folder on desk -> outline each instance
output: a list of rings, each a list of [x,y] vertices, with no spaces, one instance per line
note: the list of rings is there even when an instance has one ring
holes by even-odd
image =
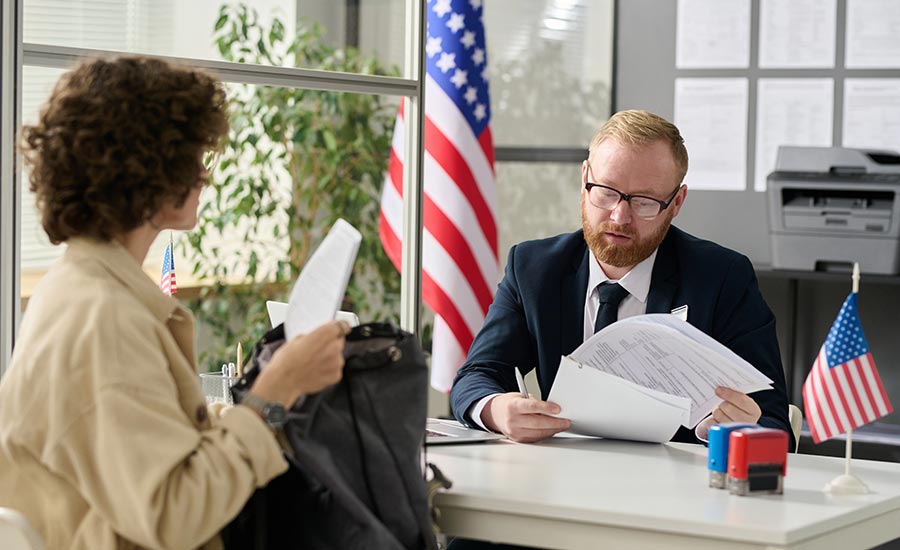
[[[560,416],[572,421],[570,432],[585,435],[597,435],[609,438],[653,442],[665,442],[671,439],[681,424],[688,424],[690,412],[690,400],[642,387],[629,381],[579,363],[565,355],[561,360],[558,372],[548,399],[560,405],[562,409]]]

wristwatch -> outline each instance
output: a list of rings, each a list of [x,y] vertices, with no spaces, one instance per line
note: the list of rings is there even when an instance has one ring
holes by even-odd
[[[279,403],[268,401],[251,393],[246,393],[239,404],[247,406],[257,412],[269,426],[276,430],[282,428],[287,419],[285,408]]]

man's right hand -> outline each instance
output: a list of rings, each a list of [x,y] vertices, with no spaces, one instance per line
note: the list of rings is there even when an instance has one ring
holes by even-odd
[[[559,432],[564,431],[570,428],[571,423],[568,419],[552,417],[548,415],[560,413],[561,409],[557,404],[532,398],[526,398],[516,391],[499,395],[490,400],[482,410],[481,418],[487,428],[503,434],[513,441],[526,443],[539,441],[550,437]]]

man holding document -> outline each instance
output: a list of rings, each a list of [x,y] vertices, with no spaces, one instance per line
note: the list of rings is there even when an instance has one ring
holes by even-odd
[[[732,421],[752,422],[790,432],[784,376],[776,337],[774,316],[760,294],[752,265],[745,256],[670,226],[683,205],[688,191],[682,183],[688,167],[687,152],[677,127],[647,111],[622,111],[610,118],[591,141],[589,157],[582,165],[582,231],[518,244],[510,250],[505,273],[483,326],[455,380],[450,396],[453,413],[461,423],[505,434],[515,441],[537,441],[573,427],[563,409],[547,400],[567,361],[604,368],[612,348],[603,344],[588,351],[590,336],[618,320],[650,313],[675,314],[693,327],[668,317],[643,317],[629,332],[617,332],[615,343],[629,353],[630,338],[651,352],[645,356],[661,378],[670,377],[672,385],[694,392],[692,375],[701,381],[707,372],[719,369],[718,357],[743,376],[733,378],[736,384],[716,387],[712,401],[706,400],[711,416],[698,420],[696,398],[691,416],[675,434],[672,441],[694,442],[705,438],[710,424]],[[523,397],[517,390],[515,367],[527,372],[536,368],[541,399]],[[681,333],[664,342],[641,328]],[[611,421],[627,426],[630,412],[618,410]],[[681,359],[666,363],[669,350]],[[699,349],[693,356],[678,346]],[[733,380],[726,374],[708,379]],[[601,368],[625,378],[627,373]]]

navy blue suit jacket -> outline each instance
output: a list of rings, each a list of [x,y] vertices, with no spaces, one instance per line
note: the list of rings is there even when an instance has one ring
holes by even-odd
[[[491,393],[518,391],[513,368],[517,365],[525,374],[536,367],[542,400],[547,399],[557,372],[561,355],[572,353],[583,341],[584,309],[591,254],[580,231],[545,239],[525,242],[511,247],[505,272],[483,326],[472,344],[466,361],[457,374],[450,395],[452,411],[458,420],[471,427],[477,427],[465,415],[470,406]],[[711,242],[694,237],[672,226],[660,245],[653,269],[646,309],[646,313],[668,313],[674,308],[688,304],[688,322],[728,347],[774,381],[773,389],[751,394],[762,410],[761,425],[786,430],[793,441],[789,424],[785,381],[775,329],[775,318],[760,293],[752,265],[747,257]],[[698,442],[692,431],[681,427],[674,437],[675,441]]]

